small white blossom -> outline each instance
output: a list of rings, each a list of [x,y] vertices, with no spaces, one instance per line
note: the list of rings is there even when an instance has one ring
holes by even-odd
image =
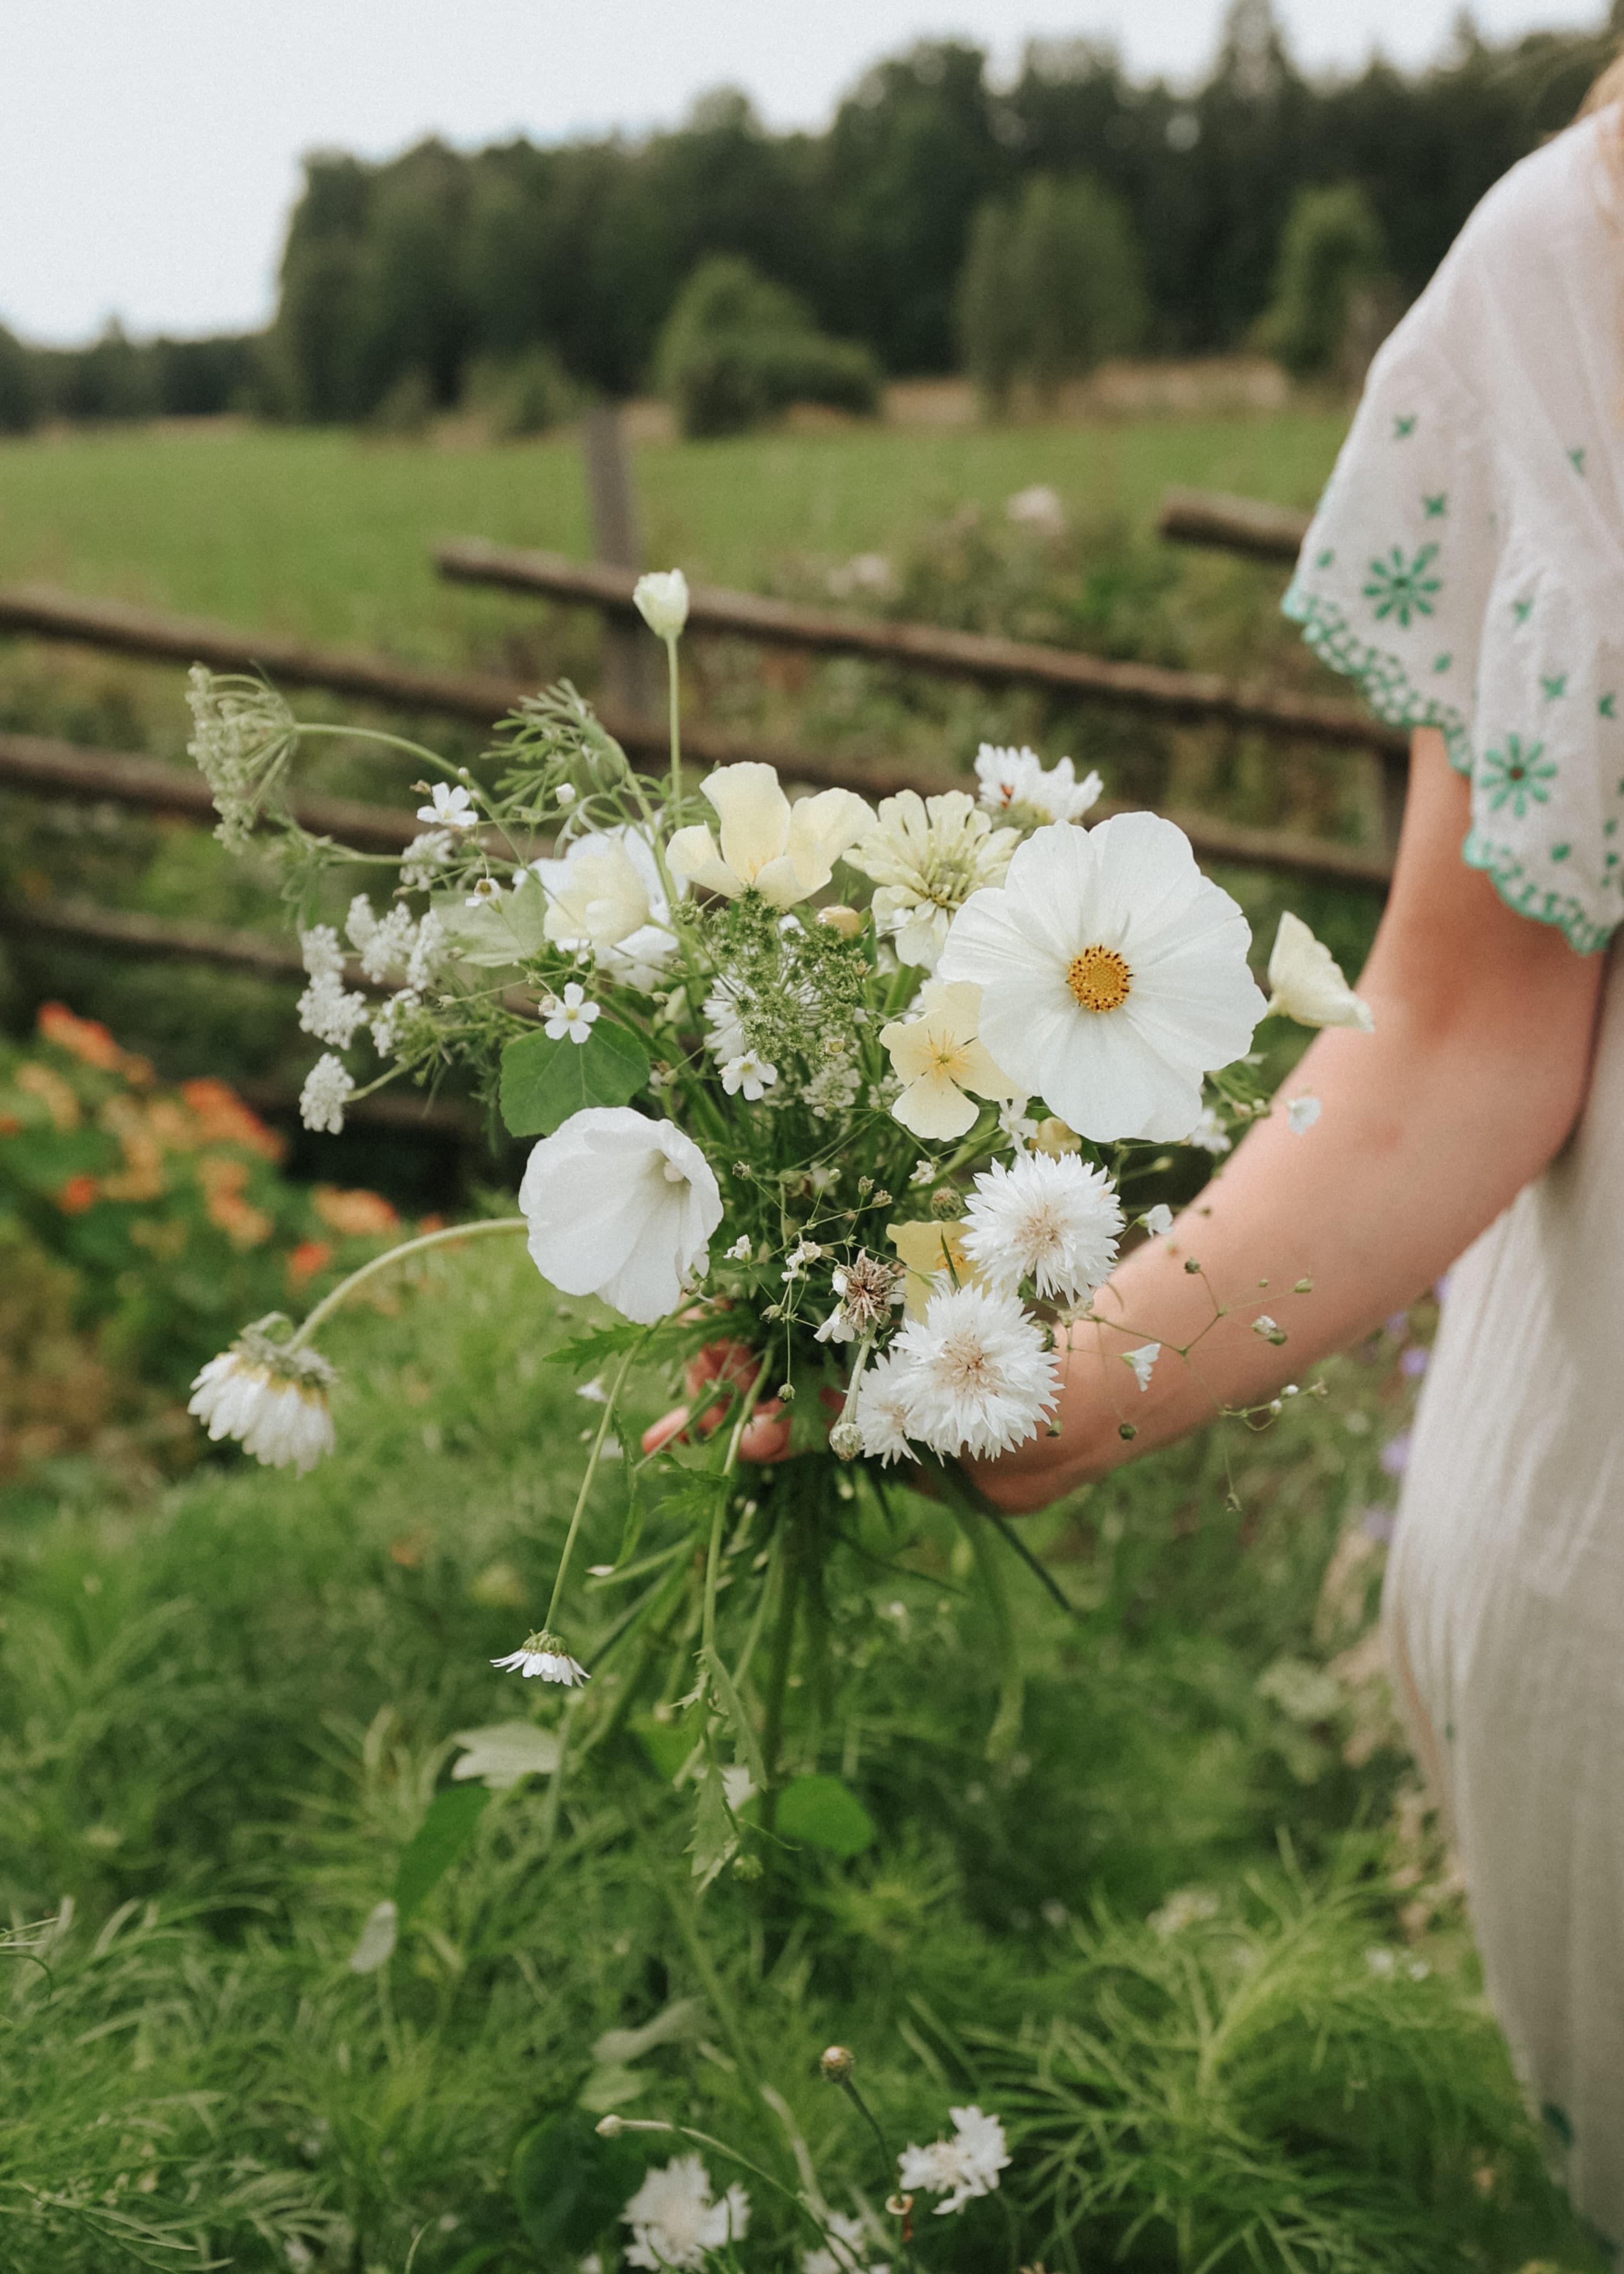
[[[681,2274],[698,2274],[709,2254],[747,2234],[750,2210],[748,2194],[740,2183],[732,2184],[719,2202],[713,2202],[710,2180],[700,2156],[694,2154],[673,2159],[663,2170],[651,2170],[620,2215],[633,2234],[624,2254],[625,2265],[659,2274],[659,2270],[681,2270]]]
[[[642,575],[634,589],[634,600],[645,622],[658,638],[670,643],[680,637],[685,627],[689,607],[688,588],[681,568]]]
[[[450,855],[452,842],[451,835],[444,830],[431,830],[417,836],[407,847],[402,859],[401,881],[409,890],[425,891],[435,882],[438,871],[444,866]]]
[[[891,1310],[904,1301],[906,1273],[861,1251],[850,1265],[837,1268],[832,1276],[833,1289],[840,1300],[816,1330],[816,1340],[847,1344],[861,1336],[870,1335],[888,1319]]]
[[[262,1465],[294,1467],[302,1475],[334,1448],[335,1441],[327,1394],[337,1378],[333,1367],[313,1350],[289,1351],[257,1326],[246,1329],[229,1350],[207,1362],[194,1381],[188,1412],[206,1423],[211,1441],[234,1437]]]
[[[1028,1100],[1022,1095],[1002,1103],[997,1111],[997,1122],[1000,1132],[1012,1148],[1027,1150],[1036,1141],[1039,1125],[1035,1118],[1027,1115],[1026,1110]]]
[[[557,788],[555,794],[558,802],[560,806],[568,809],[576,802],[577,792],[570,783],[563,782]]]
[[[748,1050],[729,1060],[722,1066],[721,1076],[724,1090],[729,1096],[742,1094],[748,1102],[758,1102],[764,1095],[766,1088],[777,1083],[778,1077],[778,1068]]]
[[[1064,505],[1057,492],[1049,484],[1037,484],[1026,487],[1014,493],[1005,501],[1005,516],[1012,524],[1034,528],[1048,536],[1057,537],[1064,533],[1067,524]]]
[[[561,998],[550,998],[544,1028],[547,1037],[555,1042],[568,1037],[575,1043],[583,1046],[589,1039],[592,1025],[601,1014],[601,1005],[587,999],[579,983],[572,982],[567,984]]]
[[[297,1007],[301,1030],[340,1050],[349,1048],[357,1028],[368,1018],[368,1002],[364,993],[346,991],[341,982],[325,975],[312,980],[299,998]]]
[[[417,809],[416,818],[444,828],[467,830],[477,825],[478,813],[468,789],[461,785],[436,783],[432,789],[432,802]]]
[[[492,1660],[491,1664],[499,1670],[518,1672],[525,1678],[538,1678],[569,1688],[584,1684],[590,1678],[584,1669],[568,1654],[560,1638],[545,1630],[531,1633],[522,1646],[506,1657]]]
[[[426,987],[435,974],[444,952],[445,937],[444,926],[437,912],[431,909],[421,920],[407,968],[408,985],[419,991]]]
[[[1058,1367],[1038,1327],[1014,1295],[969,1284],[939,1284],[930,1295],[923,1318],[910,1318],[891,1347],[906,1373],[910,1434],[938,1453],[990,1457],[1034,1434],[1040,1420],[1054,1408],[1058,1387]]]
[[[1161,1354],[1162,1345],[1158,1343],[1151,1343],[1123,1354],[1123,1361],[1133,1372],[1141,1393],[1148,1390],[1154,1368]]]
[[[601,1378],[596,1378],[577,1387],[575,1395],[589,1403],[604,1404],[608,1402],[607,1393],[604,1387]]]
[[[401,1029],[407,1019],[421,1006],[421,998],[413,990],[404,989],[391,997],[373,1015],[370,1023],[373,1043],[380,1054],[387,1057],[394,1053],[400,1039]]]
[[[313,981],[326,978],[342,980],[345,959],[336,930],[327,925],[318,925],[307,930],[301,930],[298,934],[303,964],[307,974]]]
[[[307,1075],[300,1095],[299,1107],[303,1126],[311,1132],[339,1134],[342,1129],[345,1106],[356,1086],[352,1076],[339,1058],[330,1053],[323,1054]]]
[[[753,1245],[748,1234],[743,1234],[723,1252],[727,1260],[748,1264],[753,1260]]]
[[[976,1176],[965,1221],[963,1247],[991,1286],[1008,1292],[1029,1278],[1041,1297],[1074,1303],[1102,1283],[1114,1262],[1124,1217],[1108,1175],[1074,1154],[1055,1157],[1035,1153],[1019,1156],[1010,1167],[998,1161]]]
[[[1163,1237],[1171,1231],[1174,1223],[1173,1211],[1166,1203],[1158,1203],[1142,1215],[1140,1221],[1147,1233],[1154,1237]]]
[[[1232,1141],[1215,1110],[1209,1107],[1204,1109],[1195,1126],[1184,1141],[1191,1147],[1203,1150],[1216,1157],[1223,1156],[1232,1149]]]
[[[477,879],[464,901],[464,907],[472,909],[482,908],[500,900],[502,893],[502,886],[498,879],[487,874]]]
[[[982,743],[975,762],[981,807],[996,814],[1013,812],[1039,823],[1076,823],[1096,803],[1103,787],[1099,772],[1092,770],[1080,782],[1074,780],[1072,761],[1065,757],[1052,770],[1045,770],[1038,755],[1026,746],[1017,749]]]
[[[1322,1110],[1320,1099],[1312,1094],[1304,1094],[1287,1102],[1286,1116],[1290,1133],[1298,1135],[1305,1134],[1320,1119]]]
[[[192,713],[195,732],[187,749],[204,774],[221,819],[215,835],[232,850],[245,850],[263,806],[297,744],[298,727],[286,702],[263,681],[245,674],[215,674],[195,664],[188,674],[187,701]]]
[[[820,1245],[802,1239],[786,1257],[786,1268],[780,1276],[787,1284],[802,1276],[808,1265],[820,1260],[823,1251]]]
[[[365,977],[380,984],[391,971],[405,967],[417,940],[417,924],[410,909],[399,904],[389,909],[381,920],[376,917],[366,895],[361,894],[353,898],[346,920],[346,930]]]
[[[966,2202],[997,2189],[1000,2172],[1011,2161],[1001,2121],[974,2106],[949,2110],[956,2129],[952,2140],[939,2140],[922,2149],[910,2143],[898,2158],[901,2186],[905,2190],[918,2189],[944,2194],[946,2199],[936,2206],[937,2216],[959,2212]]]

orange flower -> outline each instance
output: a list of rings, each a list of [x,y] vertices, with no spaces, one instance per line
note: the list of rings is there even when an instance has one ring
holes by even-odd
[[[59,1131],[71,1130],[79,1125],[81,1115],[79,1101],[68,1082],[56,1071],[36,1062],[26,1062],[18,1069],[15,1077],[16,1087],[37,1097],[45,1104],[54,1126]]]
[[[122,1074],[133,1082],[144,1084],[152,1081],[152,1069],[147,1061],[122,1050],[102,1022],[81,1019],[60,1003],[49,1002],[41,1005],[37,1015],[37,1028],[41,1036],[101,1071]]]
[[[227,1083],[212,1077],[199,1077],[181,1084],[181,1096],[200,1124],[204,1139],[243,1144],[272,1162],[280,1161],[285,1149],[282,1140],[250,1109]]]
[[[69,1178],[56,1194],[56,1204],[67,1215],[77,1215],[84,1212],[93,1206],[100,1195],[96,1179],[88,1174],[79,1173]]]
[[[318,1240],[306,1240],[299,1243],[289,1256],[286,1268],[287,1276],[290,1287],[297,1290],[326,1268],[332,1257],[333,1250],[329,1243]]]
[[[380,1236],[398,1230],[401,1220],[397,1210],[384,1197],[368,1190],[317,1186],[312,1196],[314,1210],[323,1222],[344,1235],[359,1237]]]

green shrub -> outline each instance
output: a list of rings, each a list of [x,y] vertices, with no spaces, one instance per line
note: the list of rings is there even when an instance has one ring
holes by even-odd
[[[1362,187],[1349,182],[1334,187],[1302,191],[1295,200],[1283,235],[1272,303],[1258,328],[1258,342],[1297,378],[1321,376],[1333,370],[1343,351],[1359,292],[1374,286],[1382,268],[1384,245],[1380,225]]]
[[[962,359],[993,410],[1003,409],[1016,378],[1029,380],[1041,400],[1050,399],[1061,380],[1085,373],[1109,355],[1131,351],[1144,339],[1148,307],[1142,256],[1127,209],[1114,195],[1087,176],[1064,181],[1041,175],[1028,183],[1017,208],[989,202],[977,215],[959,287],[958,309]]]
[[[742,432],[796,402],[816,403],[860,414],[872,413],[879,402],[880,372],[867,349],[819,334],[803,304],[793,293],[761,276],[748,261],[731,256],[717,256],[702,262],[683,287],[662,334],[656,361],[658,384],[677,407],[683,433],[691,438]]]
[[[483,415],[492,440],[515,440],[548,432],[574,414],[579,404],[580,390],[573,387],[553,351],[540,345],[510,357],[482,358],[470,368],[464,395],[469,405]]]
[[[28,432],[36,423],[40,408],[38,387],[30,356],[20,342],[4,325],[0,325],[0,433]]]

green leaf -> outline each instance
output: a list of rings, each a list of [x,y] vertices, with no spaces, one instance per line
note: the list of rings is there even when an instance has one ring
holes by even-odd
[[[519,965],[540,953],[545,946],[545,892],[533,878],[528,878],[517,889],[472,910],[464,906],[465,894],[437,896],[432,905],[440,922],[449,953],[463,962],[484,968],[502,968]]]
[[[724,1720],[733,1737],[735,1760],[747,1767],[757,1790],[763,1789],[769,1781],[756,1735],[718,1653],[706,1648],[700,1654],[721,1700]]]
[[[553,2266],[559,2253],[579,2256],[590,2250],[620,2212],[644,2177],[645,2159],[628,2138],[609,2139],[598,2134],[590,2113],[573,2108],[551,2116],[520,2139],[510,2171],[510,2188],[519,2219],[529,2240]]]
[[[863,1803],[838,1776],[815,1773],[793,1780],[780,1794],[776,1820],[778,1832],[785,1838],[820,1848],[845,1859],[864,1852],[877,1838],[877,1827]]]
[[[471,1840],[491,1792],[483,1783],[462,1783],[441,1791],[435,1796],[420,1827],[401,1856],[394,1894],[401,1924],[405,1923]]]
[[[575,1112],[586,1108],[623,1106],[646,1084],[650,1062],[635,1035],[602,1018],[595,1021],[584,1045],[565,1036],[555,1043],[540,1030],[509,1043],[502,1052],[500,1099],[501,1117],[515,1137],[553,1133]]]
[[[697,1782],[697,1800],[693,1836],[689,1843],[695,1894],[703,1893],[737,1849],[738,1840],[727,1806],[722,1773],[712,1758]]]
[[[516,1721],[455,1734],[454,1742],[465,1749],[451,1770],[454,1781],[479,1781],[492,1791],[510,1788],[529,1774],[551,1774],[557,1769],[562,1749],[559,1736],[531,1722]]]
[[[599,1367],[605,1359],[633,1349],[648,1336],[649,1329],[631,1323],[594,1329],[572,1339],[545,1354],[544,1362],[583,1371]]]

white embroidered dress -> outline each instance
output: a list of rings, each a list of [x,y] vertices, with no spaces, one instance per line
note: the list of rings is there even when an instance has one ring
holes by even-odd
[[[1530,2098],[1579,2207],[1614,2243],[1624,2243],[1624,995],[1615,955],[1606,971],[1596,1062],[1580,1126],[1557,1161],[1477,1241],[1454,1270],[1414,1438],[1387,1587],[1392,1661],[1420,1752],[1455,1827],[1491,1995]],[[1581,953],[1605,948],[1624,911],[1624,143],[1617,111],[1583,121],[1514,169],[1482,202],[1429,288],[1382,350],[1284,602],[1325,659],[1353,676],[1384,718],[1442,727],[1453,763],[1471,780],[1471,827],[1462,850],[1518,911],[1560,928]]]

